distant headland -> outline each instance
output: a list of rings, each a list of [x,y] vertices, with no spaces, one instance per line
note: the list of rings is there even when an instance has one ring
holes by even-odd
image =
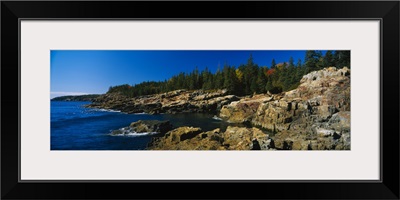
[[[56,97],[51,99],[51,101],[92,101],[96,98],[100,96],[100,94],[90,94],[86,95],[74,95],[62,96]]]

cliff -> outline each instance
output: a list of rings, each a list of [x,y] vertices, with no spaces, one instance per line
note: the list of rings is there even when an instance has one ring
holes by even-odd
[[[245,98],[222,107],[220,114],[221,118],[233,123],[247,123],[267,129],[275,134],[274,136],[275,144],[278,148],[285,149],[350,149],[350,69],[346,68],[338,69],[331,67],[318,71],[312,72],[304,76],[301,80],[298,88],[287,92],[276,95],[256,95],[250,98]]]
[[[297,89],[275,95],[263,94],[255,95],[235,101],[231,99],[229,104],[220,104],[221,108],[219,115],[222,119],[232,123],[242,123],[251,124],[253,128],[234,127],[230,125],[224,133],[218,129],[203,133],[199,128],[189,127],[181,127],[168,132],[162,137],[156,137],[148,144],[148,149],[161,150],[257,150],[350,150],[350,68],[338,69],[331,67],[309,73],[302,78]]]

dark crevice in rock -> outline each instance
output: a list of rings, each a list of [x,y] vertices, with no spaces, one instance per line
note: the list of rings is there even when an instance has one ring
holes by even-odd
[[[341,135],[340,135],[335,132],[333,135],[333,139],[336,140],[340,139]]]
[[[259,142],[258,143],[257,139],[253,140],[252,144],[253,142],[252,146],[253,146],[251,150],[261,150],[261,148]]]
[[[293,142],[291,141],[284,141],[283,144],[283,148],[281,149],[286,150],[292,150],[292,148]]]
[[[180,141],[184,141],[185,140],[190,139],[196,136],[200,133],[201,133],[201,130],[196,130],[198,131],[191,131],[181,135],[180,137]]]

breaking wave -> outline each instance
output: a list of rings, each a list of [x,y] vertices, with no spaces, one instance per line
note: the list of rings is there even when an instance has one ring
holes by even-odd
[[[94,109],[95,111],[108,112],[121,112],[121,111],[109,109]]]
[[[127,133],[115,134],[111,134],[111,136],[118,136],[133,137],[138,137],[152,135],[157,134],[157,132],[144,132],[140,133],[134,132],[129,132]]]
[[[215,115],[212,117],[212,119],[220,121],[223,120]]]
[[[148,113],[143,112],[141,113],[132,113],[135,115],[143,115]]]

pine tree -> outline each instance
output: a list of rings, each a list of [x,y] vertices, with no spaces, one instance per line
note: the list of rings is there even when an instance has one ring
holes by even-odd
[[[257,93],[263,93],[267,91],[265,91],[267,80],[264,72],[264,68],[259,67],[261,68],[258,69],[257,82]]]
[[[251,91],[251,93],[257,93],[258,88],[256,79],[252,79],[250,87]]]
[[[234,86],[232,80],[231,74],[230,72],[231,68],[229,66],[225,65],[223,70],[224,80],[223,88],[227,89],[229,92],[233,92],[234,90]]]
[[[313,50],[309,50],[307,51],[306,52],[305,59],[305,63],[306,73],[308,73],[312,71],[318,70],[320,68],[319,61],[320,63],[321,53],[322,52]]]
[[[273,90],[272,78],[268,78],[268,80],[266,86],[266,90],[270,92]]]
[[[293,68],[294,66],[294,61],[293,57],[290,57],[289,62],[289,68]]]
[[[276,64],[275,59],[272,59],[271,63],[271,67],[269,68],[273,69],[276,68]]]
[[[248,59],[247,65],[249,66],[253,66],[254,64],[253,57],[251,53]]]
[[[334,59],[332,52],[333,51],[328,50],[325,54],[325,56],[323,58],[323,63],[324,67],[328,67],[335,66]]]
[[[212,79],[211,81],[212,76],[208,69],[208,67],[206,67],[205,70],[203,70],[201,74],[203,84],[202,82],[202,84],[201,88],[204,90],[208,90],[212,89],[211,83],[212,85]]]
[[[218,70],[214,77],[215,77],[214,81],[215,84],[213,89],[219,89],[223,87],[224,79],[222,72],[221,72]]]
[[[286,63],[276,65],[274,58],[271,62],[271,68],[265,67],[260,67],[255,63],[251,54],[249,57],[246,64],[242,64],[237,68],[225,64],[222,71],[219,66],[216,73],[212,73],[206,68],[200,72],[197,67],[188,73],[181,72],[169,79],[157,82],[153,81],[146,81],[138,84],[132,85],[127,84],[118,86],[109,87],[108,93],[117,92],[128,97],[134,97],[144,95],[160,93],[180,89],[196,90],[197,89],[209,90],[214,89],[227,89],[232,94],[240,96],[258,93],[264,93],[268,91],[272,93],[277,93],[290,90],[297,87],[302,76],[310,71],[319,69],[328,65],[336,65],[339,67],[350,66],[350,51],[328,51],[323,57],[320,51],[306,51],[306,62],[303,64],[300,58],[295,66],[292,56]]]
[[[240,83],[242,83],[243,79],[243,73],[239,68],[235,70],[235,73],[237,78]]]
[[[346,67],[350,68],[350,51],[344,51],[340,50],[342,51],[335,51],[334,55],[334,59],[336,62],[336,67],[341,68]]]

